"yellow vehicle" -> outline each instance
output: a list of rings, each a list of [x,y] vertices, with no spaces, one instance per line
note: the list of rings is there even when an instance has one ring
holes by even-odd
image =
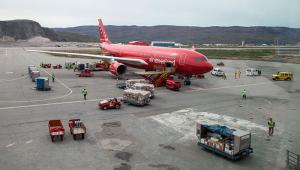
[[[289,80],[287,81],[293,80],[293,73],[289,72],[278,72],[277,74],[273,74],[272,77],[273,80]]]

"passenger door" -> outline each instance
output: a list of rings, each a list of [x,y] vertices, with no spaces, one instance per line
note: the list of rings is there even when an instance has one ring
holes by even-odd
[[[185,54],[181,56],[180,55],[179,64],[180,65],[184,65],[185,63],[186,58],[186,54]]]

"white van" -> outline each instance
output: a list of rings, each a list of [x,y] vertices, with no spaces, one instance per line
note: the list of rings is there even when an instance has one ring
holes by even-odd
[[[254,68],[248,68],[246,71],[246,76],[260,76],[261,74],[261,70]]]
[[[212,75],[217,76],[224,76],[225,72],[224,74],[224,70],[223,72],[220,68],[214,68],[212,72],[211,73]]]

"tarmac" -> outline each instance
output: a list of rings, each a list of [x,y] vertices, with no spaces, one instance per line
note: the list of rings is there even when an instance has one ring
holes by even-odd
[[[206,74],[204,79],[192,79],[192,86],[183,86],[181,90],[177,92],[168,90],[163,87],[156,89],[155,97],[148,106],[139,107],[123,104],[120,110],[99,110],[98,105],[100,100],[113,97],[122,97],[122,90],[116,88],[115,84],[120,81],[108,72],[94,72],[95,76],[88,78],[79,78],[73,70],[61,69],[57,70],[49,69],[42,69],[41,74],[49,77],[53,72],[56,77],[55,82],[50,82],[51,91],[38,91],[34,90],[35,85],[28,76],[27,66],[32,64],[39,65],[40,62],[64,65],[65,61],[77,61],[85,63],[97,60],[87,59],[56,57],[46,54],[27,52],[22,48],[9,48],[0,48],[0,160],[1,170],[13,170],[17,169],[30,170],[34,169],[53,170],[57,169],[76,170],[82,169],[125,170],[131,169],[138,170],[177,170],[222,169],[242,170],[253,169],[286,169],[286,149],[300,154],[300,130],[299,126],[300,118],[299,114],[300,106],[300,69],[299,64],[254,61],[222,60],[226,64],[223,68],[227,75],[227,80]],[[254,153],[244,159],[237,161],[232,161],[207,151],[198,146],[195,133],[196,122],[207,122],[210,121],[217,122],[221,124],[239,128],[252,132],[252,145]],[[80,118],[87,127],[86,139],[75,142],[69,132],[67,121],[73,118]],[[48,122],[52,119],[62,119],[66,132],[64,141],[52,143],[48,130]],[[279,71],[292,71],[294,75],[294,80],[290,82],[282,81],[271,81],[271,75]],[[245,77],[245,71],[249,66],[262,69],[262,76],[254,77]],[[271,116],[276,123],[274,136],[268,138],[267,131],[267,120]],[[88,88],[88,100],[84,101],[81,92],[82,88]],[[132,73],[136,69],[130,69],[124,78],[139,78]],[[240,78],[235,79],[234,74],[235,70],[241,70],[242,74]],[[242,99],[241,93],[243,89],[247,89],[247,100]],[[221,60],[210,60],[215,64]]]

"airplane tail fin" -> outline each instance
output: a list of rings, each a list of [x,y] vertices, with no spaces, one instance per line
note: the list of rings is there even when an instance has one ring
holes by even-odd
[[[105,28],[103,24],[101,19],[98,20],[99,24],[99,28],[98,26],[99,32],[99,42],[102,43],[109,43],[110,45],[111,41],[109,39],[105,30]]]

